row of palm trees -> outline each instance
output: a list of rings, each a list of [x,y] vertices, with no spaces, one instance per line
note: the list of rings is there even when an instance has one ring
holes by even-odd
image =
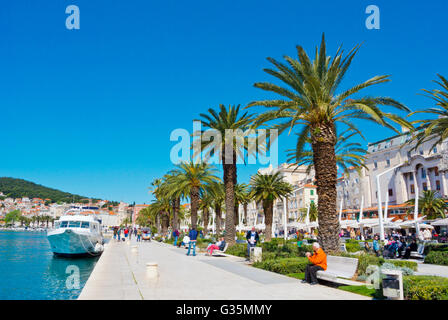
[[[139,213],[139,224],[152,224],[165,234],[170,226],[174,229],[178,229],[183,218],[190,218],[191,227],[197,227],[199,223],[198,212],[202,213],[201,219],[204,226],[204,232],[207,233],[207,228],[211,217],[210,213],[214,211],[216,220],[216,233],[221,234],[223,213],[226,212],[225,229],[225,236],[231,245],[235,242],[236,227],[239,222],[238,209],[241,204],[244,213],[243,220],[247,220],[247,206],[253,200],[262,204],[265,216],[266,230],[266,239],[271,240],[273,209],[275,200],[290,195],[293,189],[292,185],[283,181],[281,173],[267,174],[258,173],[252,177],[250,185],[246,184],[236,184],[233,193],[235,201],[229,212],[226,207],[226,189],[224,184],[216,174],[216,168],[206,163],[198,163],[191,162],[180,164],[160,179],[155,179],[152,184],[152,193],[156,200]],[[190,213],[188,216],[180,204],[181,200],[190,200]]]
[[[153,183],[153,192],[157,200],[149,209],[161,213],[162,226],[166,227],[169,220],[169,211],[173,212],[173,225],[175,225],[181,199],[189,198],[191,203],[191,222],[194,227],[197,222],[197,211],[200,205],[204,206],[207,201],[216,209],[225,210],[226,240],[229,244],[234,243],[238,187],[236,160],[244,158],[244,151],[249,151],[246,144],[239,148],[236,138],[227,139],[225,134],[228,129],[245,131],[258,128],[277,129],[280,134],[285,131],[297,133],[297,142],[294,150],[289,150],[289,159],[295,164],[306,164],[314,167],[317,189],[318,200],[319,241],[325,251],[331,252],[339,249],[339,225],[336,201],[336,183],[338,167],[342,170],[346,169],[346,165],[363,166],[364,152],[360,145],[349,141],[355,135],[364,136],[352,120],[366,120],[400,133],[400,127],[408,128],[413,135],[416,146],[437,136],[437,144],[448,137],[448,81],[439,74],[441,90],[425,91],[440,107],[411,113],[407,106],[389,97],[360,96],[362,90],[391,81],[389,75],[375,76],[346,90],[341,90],[341,84],[360,47],[356,46],[345,55],[340,46],[333,57],[327,55],[324,35],[312,61],[301,46],[297,46],[297,59],[285,55],[283,62],[268,58],[273,67],[263,70],[275,78],[276,83],[258,82],[254,86],[279,97],[268,100],[255,100],[244,108],[263,107],[257,115],[241,111],[240,106],[219,106],[218,110],[209,109],[207,114],[200,114],[203,127],[220,133],[221,140],[209,139],[204,130],[193,134],[201,137],[202,150],[212,155],[217,152],[222,160],[223,176],[223,189],[219,196],[208,190],[220,183],[212,168],[206,164],[182,164],[159,181]],[[266,225],[270,223],[271,205],[276,198],[287,195],[290,190],[286,185],[278,186],[282,181],[278,174],[264,176],[257,174],[251,181],[252,196],[264,205]],[[436,119],[408,121],[407,117],[423,111],[440,117]],[[408,114],[403,116],[385,110],[385,106]],[[268,227],[265,236],[270,237]],[[213,195],[207,200],[208,194]]]

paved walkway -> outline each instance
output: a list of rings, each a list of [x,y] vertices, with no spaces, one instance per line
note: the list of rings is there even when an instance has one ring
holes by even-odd
[[[244,263],[244,259],[236,257],[209,257],[201,253],[196,256],[186,256],[186,249],[176,248],[170,245],[154,242],[135,243],[134,239],[131,244],[119,243],[112,241],[106,245],[106,249],[96,266],[78,299],[133,299],[172,299],[176,300],[189,299],[255,300],[259,299],[276,300],[330,299],[351,300],[362,300],[370,298],[325,286],[302,284],[299,280],[263,270],[251,267]],[[156,281],[146,278],[146,262],[157,262],[159,266],[159,277]],[[138,253],[134,253],[130,250],[133,245],[138,245]]]

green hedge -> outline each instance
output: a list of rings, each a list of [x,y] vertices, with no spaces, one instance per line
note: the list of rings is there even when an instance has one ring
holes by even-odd
[[[398,267],[404,268],[408,268],[414,271],[417,271],[418,265],[415,261],[411,261],[393,260],[389,259],[388,261],[387,259],[387,263],[390,263]]]
[[[287,258],[272,260],[273,259],[254,263],[253,266],[262,269],[282,274],[287,275],[287,274],[300,273],[304,272],[306,267],[309,263],[308,258],[298,257],[296,258]]]
[[[405,299],[410,300],[448,300],[448,278],[433,276],[405,276],[403,280],[404,293]]]
[[[426,256],[424,260],[424,263],[428,264],[447,265],[448,265],[448,251],[432,251],[427,255]]]
[[[228,247],[226,251],[226,254],[234,255],[235,256],[244,257],[246,256],[247,248],[247,244],[234,244],[236,245],[228,246]]]
[[[354,258],[358,258],[358,271],[357,269],[358,276],[361,275],[366,275],[366,271],[368,266],[371,265],[375,265],[379,266],[383,264],[385,261],[382,257],[376,257],[375,255],[367,254],[361,254],[357,256]]]
[[[440,252],[441,251],[448,252],[448,244],[434,243],[430,243],[432,244],[425,244],[424,251],[424,255],[428,255],[431,252],[436,251]]]

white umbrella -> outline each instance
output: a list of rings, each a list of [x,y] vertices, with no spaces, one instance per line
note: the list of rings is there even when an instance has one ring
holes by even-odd
[[[359,224],[360,225],[356,220],[341,220],[340,223],[340,227],[343,228],[351,227],[352,228],[359,228]]]
[[[443,226],[448,225],[448,218],[444,218],[446,219],[442,219],[436,220],[437,221],[431,223],[431,225],[436,226]]]

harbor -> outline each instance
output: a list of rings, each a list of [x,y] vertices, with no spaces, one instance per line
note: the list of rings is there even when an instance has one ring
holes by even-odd
[[[50,246],[47,239],[46,232],[18,231],[6,231],[0,231],[0,274],[2,275],[0,289],[0,300],[72,300],[77,298],[95,266],[98,260],[98,257],[91,257],[75,259],[71,259],[54,256],[50,249]],[[67,271],[69,267],[79,269],[79,287],[67,288]]]

